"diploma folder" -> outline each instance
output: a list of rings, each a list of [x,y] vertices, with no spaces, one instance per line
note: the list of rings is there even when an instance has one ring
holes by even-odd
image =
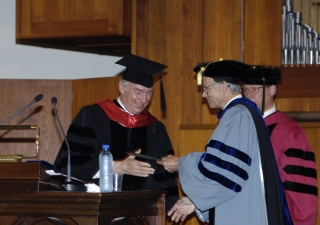
[[[153,157],[146,155],[136,153],[130,152],[126,152],[126,154],[141,158],[152,160],[157,161],[161,161],[162,159],[154,157]]]

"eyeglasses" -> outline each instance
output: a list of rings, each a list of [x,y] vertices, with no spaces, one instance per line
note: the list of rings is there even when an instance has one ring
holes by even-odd
[[[218,83],[216,83],[216,82],[208,86],[202,86],[203,91],[206,93],[208,93],[209,86],[210,87]]]
[[[249,88],[242,88],[243,93],[245,96],[248,95],[249,92],[254,95],[258,94],[259,93],[261,88],[263,88],[263,86],[259,87],[252,87],[248,89]],[[264,87],[268,87],[270,86],[266,86]]]

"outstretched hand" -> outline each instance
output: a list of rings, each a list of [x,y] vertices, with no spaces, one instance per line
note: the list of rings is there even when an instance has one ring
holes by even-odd
[[[188,197],[182,197],[181,199],[177,201],[173,207],[169,210],[168,215],[169,216],[171,216],[171,220],[175,222],[179,222],[179,220],[184,221],[188,215],[195,211],[196,207],[195,206]]]
[[[129,156],[123,160],[119,161],[115,161],[114,164],[113,169],[114,173],[118,173],[125,174],[142,177],[147,177],[151,174],[153,174],[155,170],[153,169],[149,163],[144,162],[136,160],[135,161],[135,156]],[[139,154],[141,151],[141,149],[135,152]]]
[[[161,165],[165,168],[164,169],[171,173],[179,171],[178,170],[178,163],[179,157],[177,157],[173,155],[168,155],[165,157],[163,157],[161,161],[157,161],[157,164]]]

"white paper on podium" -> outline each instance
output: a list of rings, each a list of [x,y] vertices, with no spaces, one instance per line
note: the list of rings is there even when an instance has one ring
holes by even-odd
[[[87,187],[87,192],[94,192],[95,193],[100,192],[100,187],[94,183],[89,183],[84,185],[88,186]]]

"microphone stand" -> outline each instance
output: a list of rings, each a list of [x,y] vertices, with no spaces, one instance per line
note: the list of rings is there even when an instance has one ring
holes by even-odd
[[[63,135],[65,142],[67,146],[68,153],[67,172],[67,178],[65,182],[65,190],[68,191],[87,191],[87,187],[84,184],[80,185],[78,184],[80,183],[74,182],[71,178],[71,170],[70,149],[68,141],[67,141],[65,133],[63,129],[59,118],[57,113],[56,106],[57,102],[57,98],[55,97],[52,98],[52,103],[54,107],[54,109],[55,115],[61,131]]]
[[[42,96],[44,95],[40,94],[36,96],[32,102],[31,102],[26,106],[16,113],[0,124],[0,125],[4,125],[5,124],[13,118],[19,114],[34,103],[39,101],[44,97]]]

